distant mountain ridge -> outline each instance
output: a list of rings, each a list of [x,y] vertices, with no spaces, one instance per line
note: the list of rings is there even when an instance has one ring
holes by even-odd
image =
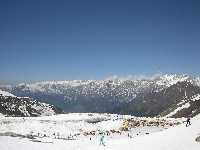
[[[199,88],[200,84],[200,78],[187,75],[165,74],[167,75],[160,75],[154,76],[147,78],[139,78],[135,77],[131,79],[124,79],[113,78],[102,80],[83,80],[61,81],[47,81],[32,83],[30,84],[24,83],[5,89],[14,94],[18,96],[28,96],[32,98],[37,99],[43,102],[50,103],[61,108],[67,112],[97,112],[120,113],[131,114],[141,116],[150,116],[167,115],[177,107],[174,106],[179,104],[177,103],[182,99],[184,99],[182,91],[177,97],[177,90],[173,90],[173,86],[175,89],[176,87],[183,91],[185,89],[186,83],[190,83],[190,89],[186,90],[194,94],[189,96],[191,97],[200,93],[192,90]],[[178,111],[171,116],[183,116],[190,113],[187,112],[177,115]],[[151,106],[152,102],[156,104],[155,111],[153,106]],[[146,100],[146,104],[142,102]],[[183,84],[180,88],[180,84]]]

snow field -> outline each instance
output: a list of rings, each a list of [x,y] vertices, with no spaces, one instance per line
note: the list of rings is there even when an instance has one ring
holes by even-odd
[[[38,136],[34,139],[27,138],[23,137],[0,136],[0,144],[1,150],[15,150],[16,148],[22,150],[38,150],[42,149],[49,150],[123,150],[131,150],[135,149],[140,150],[190,150],[188,149],[195,150],[200,149],[200,143],[195,142],[195,138],[200,135],[200,117],[193,118],[191,121],[192,125],[186,128],[184,123],[180,125],[164,130],[162,127],[148,126],[132,128],[128,132],[114,133],[109,135],[105,135],[105,142],[106,146],[99,146],[99,140],[101,136],[98,134],[85,136],[82,134],[73,138],[68,140],[60,138],[55,138],[53,133],[59,133],[58,137],[65,137],[72,136],[79,133],[94,131],[118,130],[122,126],[124,119],[130,118],[133,116],[125,116],[105,114],[64,114],[62,115],[53,116],[45,117],[29,117],[25,118],[1,117],[0,120],[0,133],[12,132],[25,135],[28,134],[34,135],[38,133],[43,134],[42,137]],[[88,123],[95,120],[96,121],[100,120],[100,122],[92,123]],[[127,137],[129,133],[131,137]],[[169,119],[172,121],[175,119]],[[47,137],[44,137],[45,133]]]

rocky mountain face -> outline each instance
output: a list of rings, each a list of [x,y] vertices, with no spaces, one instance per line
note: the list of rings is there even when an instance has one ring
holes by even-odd
[[[200,78],[186,75],[163,75],[146,78],[122,79],[96,80],[83,80],[61,81],[52,81],[38,82],[29,84],[25,83],[9,88],[4,88],[14,94],[18,96],[28,96],[32,98],[37,99],[43,102],[50,103],[61,108],[67,112],[102,112],[113,113],[130,114],[138,116],[157,116],[159,115],[164,116],[168,115],[171,117],[178,117],[182,116],[193,115],[199,112],[198,107],[198,98],[200,82]],[[195,97],[197,100],[193,101]]]
[[[61,110],[57,108],[52,105],[44,103],[39,102],[28,97],[20,97],[14,96],[14,95],[4,91],[0,90],[0,113],[6,116],[14,116],[21,117],[40,116],[44,116],[53,115],[59,113],[61,113]]]
[[[184,82],[179,82],[161,91],[157,92],[153,92],[142,94],[140,94],[132,101],[119,107],[116,111],[118,111],[122,113],[128,114],[130,113],[137,116],[152,116],[150,117],[158,116],[179,117],[184,117],[193,116],[199,113],[200,111],[200,87],[196,86],[195,86],[191,83],[187,81],[182,81]]]

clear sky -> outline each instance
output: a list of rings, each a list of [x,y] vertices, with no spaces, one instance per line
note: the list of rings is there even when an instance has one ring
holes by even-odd
[[[200,0],[129,0],[62,0],[0,0],[0,80],[43,80],[84,79],[100,79],[112,75],[147,74],[152,74],[160,72],[165,73],[176,73],[199,74],[200,70]]]

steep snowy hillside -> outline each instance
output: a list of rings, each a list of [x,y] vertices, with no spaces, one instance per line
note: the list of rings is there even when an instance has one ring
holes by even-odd
[[[152,116],[150,117],[157,116],[179,117],[183,117],[194,116],[200,113],[200,96],[199,98],[200,91],[200,87],[196,86],[191,83],[187,81],[183,81],[185,82],[179,82],[161,91],[157,92],[152,92],[139,95],[134,99],[134,101],[128,103],[120,106],[115,112],[119,112],[127,114],[133,114],[139,116]]]
[[[167,113],[166,117],[179,117],[184,115],[182,114],[186,114],[188,116],[194,116],[200,114],[200,95],[199,93],[190,97],[185,97],[185,99],[184,99],[173,108],[173,112],[172,110],[168,115]]]
[[[5,115],[8,116],[25,116],[23,117],[32,116],[38,116],[49,115],[53,115],[61,111],[59,111],[59,110],[52,105],[44,103],[39,102],[28,97],[18,97],[8,92],[7,92],[0,90],[0,113]]]

